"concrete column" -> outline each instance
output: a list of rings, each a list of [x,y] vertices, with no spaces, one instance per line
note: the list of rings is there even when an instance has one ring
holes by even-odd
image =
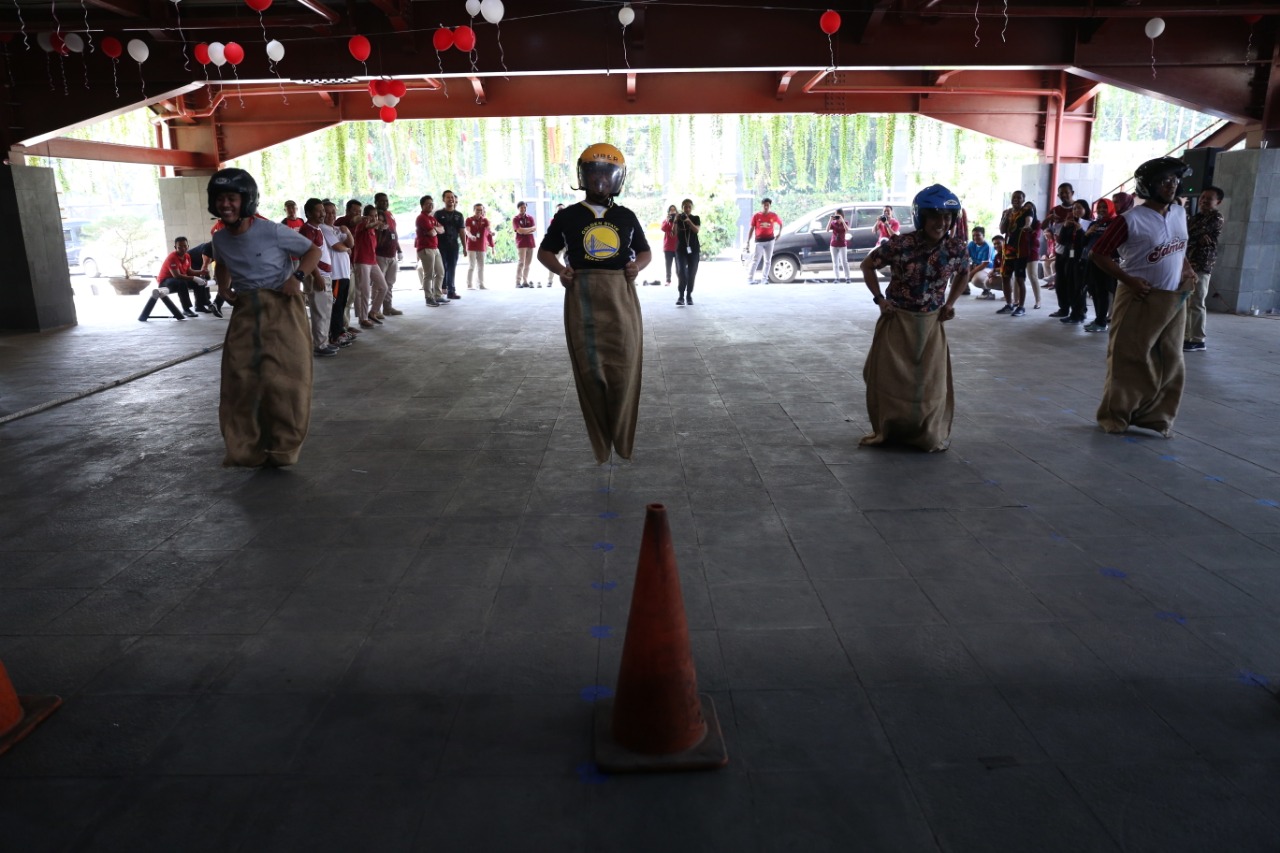
[[[1208,308],[1213,311],[1231,313],[1263,313],[1280,310],[1280,283],[1275,276],[1280,263],[1280,148],[1254,148],[1220,153],[1217,158],[1213,183],[1224,190],[1225,198],[1221,208],[1226,221],[1219,241],[1218,258],[1209,287]]]
[[[1056,185],[1050,186],[1051,167],[1047,162],[1022,166],[1021,183],[1018,187],[998,187],[1001,192],[1006,194],[1016,189],[1023,190],[1027,198],[1035,203],[1042,220],[1058,202]],[[1068,183],[1073,186],[1076,198],[1088,200],[1092,204],[1106,188],[1103,187],[1103,164],[1083,163],[1066,163],[1059,166],[1058,183]]]
[[[160,178],[159,183],[161,213],[164,224],[166,245],[170,250],[177,236],[186,236],[193,247],[209,240],[213,219],[208,212],[207,186],[209,181],[208,176],[190,177],[178,177]]]
[[[0,271],[0,329],[40,331],[77,324],[77,318],[66,257],[62,226],[53,169],[20,165],[0,166],[0,219],[18,226],[0,229],[0,258],[5,259]]]

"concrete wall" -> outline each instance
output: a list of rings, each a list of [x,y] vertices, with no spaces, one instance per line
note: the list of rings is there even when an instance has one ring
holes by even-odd
[[[1280,149],[1245,149],[1221,153],[1218,157],[1213,183],[1223,189],[1226,197],[1221,208],[1226,221],[1219,243],[1218,260],[1210,283],[1208,303],[1209,310],[1232,313],[1261,313],[1280,311],[1280,281],[1277,277],[1277,269],[1280,264]]]
[[[77,318],[67,262],[54,175],[51,168],[11,165],[0,169],[0,216],[19,227],[4,229],[0,239],[0,256],[6,260],[0,272],[0,328],[37,331],[75,325]]]
[[[1051,168],[1049,164],[1034,164],[1022,167],[1021,186],[1001,189],[1004,194],[1003,206],[1007,208],[1012,191],[1020,189],[1026,193],[1027,198],[1035,203],[1041,219],[1048,213],[1047,201],[1051,199],[1057,205],[1057,185],[1051,185]],[[1103,168],[1101,164],[1081,164],[1073,163],[1060,166],[1057,183],[1072,183],[1076,197],[1086,199],[1092,204],[1102,192],[1111,188],[1102,186]]]
[[[170,250],[177,236],[186,236],[193,247],[208,240],[213,219],[208,212],[207,188],[209,177],[171,177],[159,179],[161,211],[165,230],[166,245]]]

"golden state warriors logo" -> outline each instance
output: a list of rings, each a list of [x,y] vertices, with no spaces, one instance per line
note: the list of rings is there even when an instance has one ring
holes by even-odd
[[[583,231],[583,247],[587,258],[598,261],[608,260],[618,254],[621,244],[621,239],[615,227],[609,223],[596,221]]]

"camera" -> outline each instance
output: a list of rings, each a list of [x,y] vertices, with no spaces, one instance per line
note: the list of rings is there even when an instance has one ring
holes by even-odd
[[[881,215],[878,219],[882,222],[887,222],[887,216],[883,215]]]

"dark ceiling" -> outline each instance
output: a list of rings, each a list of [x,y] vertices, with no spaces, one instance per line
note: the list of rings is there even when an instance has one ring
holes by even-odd
[[[1039,148],[1049,156],[1088,158],[1087,128],[1080,134],[1071,119],[1089,120],[1093,87],[1108,82],[1214,114],[1227,122],[1222,137],[1280,144],[1280,76],[1276,32],[1280,9],[1271,3],[1139,0],[862,0],[834,5],[842,24],[829,42],[818,23],[827,6],[784,5],[757,0],[706,2],[633,1],[634,22],[623,29],[616,0],[507,0],[500,26],[468,17],[464,0],[347,0],[275,0],[261,16],[243,1],[215,0],[16,0],[15,13],[0,26],[8,97],[0,108],[6,150],[112,159],[59,140],[66,129],[148,103],[169,132],[157,144],[178,150],[155,159],[181,169],[208,169],[233,156],[344,121],[378,118],[365,87],[368,77],[400,77],[409,89],[397,107],[399,118],[697,112],[919,112]],[[238,68],[203,66],[193,58],[196,43],[238,42],[246,54]],[[436,28],[473,25],[478,43],[472,54],[432,49]],[[114,64],[101,50],[104,37],[143,40],[150,54],[141,65],[125,54]],[[37,34],[77,35],[94,46],[64,56],[41,49]],[[353,59],[347,41],[356,34],[368,37],[373,50],[366,64]],[[279,39],[286,54],[272,72],[263,46]],[[1149,19],[1164,20],[1165,31],[1153,41],[1143,33]],[[146,161],[141,153],[113,158]]]

